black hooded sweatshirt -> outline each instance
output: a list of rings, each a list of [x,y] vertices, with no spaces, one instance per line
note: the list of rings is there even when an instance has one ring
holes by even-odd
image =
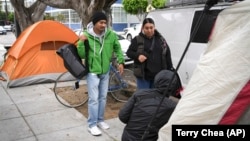
[[[161,127],[168,122],[168,118],[169,119],[176,106],[177,102],[173,101],[167,97],[164,96],[164,92],[168,86],[172,76],[175,74],[168,70],[161,70],[156,76],[154,80],[155,89],[144,89],[136,91],[128,101],[122,108],[119,113],[119,118],[122,122],[126,124],[123,133],[122,137],[122,141],[142,141],[142,139],[142,137],[149,123],[156,111],[159,105],[162,98],[164,97],[164,99],[152,123],[148,133],[143,140],[144,141],[156,141],[158,138],[158,132]],[[171,86],[169,86],[172,91],[176,92],[176,85],[178,80],[176,76]],[[170,91],[167,92],[171,93]]]

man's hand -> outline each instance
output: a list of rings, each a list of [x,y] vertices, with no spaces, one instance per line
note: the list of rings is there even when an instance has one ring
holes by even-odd
[[[119,64],[118,69],[121,75],[123,74],[124,69],[124,65],[123,64]]]
[[[82,35],[79,37],[81,41],[82,39],[83,43],[85,40],[88,40],[86,36],[84,35]]]

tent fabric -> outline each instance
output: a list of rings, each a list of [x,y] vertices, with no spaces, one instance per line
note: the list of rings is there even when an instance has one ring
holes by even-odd
[[[182,98],[179,102],[168,123],[166,124],[160,129],[158,141],[171,141],[172,135],[172,129],[171,125],[180,125],[209,124],[215,125],[222,124],[250,124],[249,118],[250,108],[250,39],[250,1],[242,1],[222,11],[218,16],[208,44],[208,48],[202,56],[187,86],[182,93]],[[244,114],[248,111],[248,115]],[[245,116],[245,118],[241,117]]]
[[[78,36],[70,29],[64,25],[60,23],[55,21],[46,20],[44,21],[40,21],[30,26],[25,30],[21,34],[16,40],[12,46],[7,53],[7,58],[4,63],[1,67],[0,72],[0,76],[4,77],[8,82],[8,87],[24,86],[27,85],[41,83],[50,82],[54,82],[58,76],[66,70],[63,64],[63,61],[60,56],[56,54],[56,50],[62,46],[69,43],[74,43],[78,40]]]

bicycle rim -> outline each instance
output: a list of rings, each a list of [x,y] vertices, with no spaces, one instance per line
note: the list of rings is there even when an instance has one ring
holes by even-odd
[[[77,83],[77,79],[72,76],[69,72],[64,72],[66,73],[61,74],[57,79],[54,86],[54,93],[56,97],[57,100],[63,105],[67,107],[73,108],[78,107],[82,105],[87,102],[88,98],[86,86],[85,88],[83,81],[79,81],[79,88],[76,89],[75,86],[76,81]]]
[[[124,71],[121,77],[126,83],[128,87],[124,88],[119,88],[115,90],[110,91],[112,97],[118,101],[123,102],[127,102],[128,100],[136,90],[136,77],[134,76],[133,71],[132,71],[128,69],[124,69]],[[117,77],[115,73],[110,77],[109,83],[109,87],[118,86],[122,85],[121,84],[121,80]]]

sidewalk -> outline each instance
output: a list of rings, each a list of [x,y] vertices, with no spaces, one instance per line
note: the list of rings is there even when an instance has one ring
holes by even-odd
[[[67,108],[59,103],[56,99],[53,92],[49,89],[53,87],[53,84],[42,84],[8,89],[6,86],[6,82],[0,80],[0,139],[4,141],[12,141],[16,140],[21,141],[85,141],[119,141],[121,137],[124,126],[119,120],[118,118],[111,119],[105,121],[110,125],[110,129],[103,131],[103,134],[100,136],[92,136],[87,130],[87,118],[73,108]]]
[[[7,85],[6,81],[0,81],[0,140],[3,141],[120,141],[120,140],[124,126],[124,124],[120,122],[118,118],[111,119],[105,121],[110,125],[110,129],[103,131],[102,136],[92,136],[87,130],[87,118],[85,117],[74,108],[68,108],[60,104],[56,99],[52,90],[50,90],[54,84],[43,84],[21,87],[7,89]],[[0,66],[3,60],[3,55],[6,51],[4,48],[4,46],[13,44],[15,40],[15,35],[9,32],[7,35],[0,35]]]

